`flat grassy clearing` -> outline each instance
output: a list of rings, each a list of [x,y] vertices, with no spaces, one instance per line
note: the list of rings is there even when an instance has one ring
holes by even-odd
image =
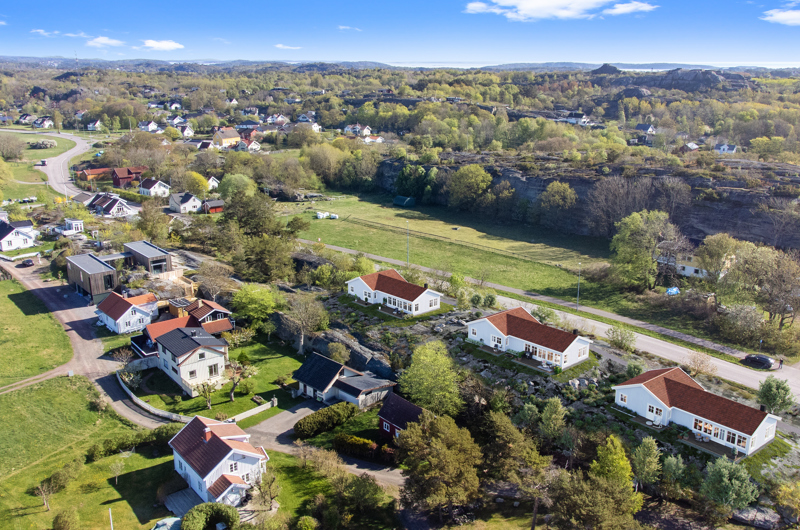
[[[85,377],[77,376],[73,378],[57,378],[0,396],[0,420],[5,426],[0,442],[0,527],[12,530],[50,528],[53,518],[59,510],[72,506],[77,506],[83,528],[108,528],[108,507],[112,508],[114,522],[121,528],[149,530],[155,521],[168,515],[163,507],[154,507],[157,487],[172,475],[172,454],[162,452],[161,456],[155,457],[150,447],[125,459],[125,468],[116,487],[109,466],[121,457],[116,455],[86,465],[76,480],[51,498],[51,511],[47,513],[40,499],[28,492],[30,488],[76,458],[84,457],[87,448],[97,441],[131,429],[112,414],[100,414],[91,409],[90,400],[99,394]]]
[[[47,176],[42,172],[34,169],[34,162],[11,162],[7,164],[10,166],[14,180],[25,182],[36,183],[40,184],[47,180]]]
[[[540,263],[577,268],[578,262],[585,264],[607,260],[609,256],[608,241],[597,238],[560,234],[538,226],[530,226],[519,223],[492,223],[475,214],[460,212],[440,206],[418,206],[411,208],[403,208],[392,206],[393,197],[388,195],[368,195],[315,204],[313,212],[320,210],[338,214],[341,220],[348,216],[388,225],[396,229],[405,230],[407,223],[410,230],[447,238],[465,243],[480,245],[506,252],[513,252]],[[405,250],[405,234],[391,233],[389,237],[382,230],[380,235],[365,232],[360,226],[333,221],[329,219],[318,220],[314,217],[309,231],[302,235],[307,239],[322,238],[323,242],[338,245],[334,240],[345,239],[351,241],[356,238],[366,243],[371,237],[377,237],[381,243],[391,243],[385,239],[397,240]],[[412,253],[422,250],[419,240],[412,239]],[[308,218],[314,214],[309,211]]]
[[[117,334],[110,331],[106,326],[97,326],[94,332],[96,338],[100,339],[103,345],[104,352],[108,352],[124,346],[130,347],[130,338],[135,333],[127,334]]]
[[[300,403],[303,399],[294,399],[288,392],[281,389],[274,381],[280,376],[290,376],[302,363],[292,348],[267,342],[263,340],[230,351],[229,356],[232,360],[238,359],[242,353],[246,353],[253,365],[258,368],[258,374],[247,381],[253,384],[252,391],[247,395],[240,394],[241,385],[235,395],[235,401],[231,403],[229,398],[230,382],[225,385],[212,396],[212,410],[207,409],[204,397],[180,398],[180,388],[165,374],[159,369],[148,370],[145,374],[153,374],[146,383],[149,389],[160,394],[146,394],[140,389],[136,391],[136,395],[156,408],[188,416],[200,415],[213,418],[220,411],[230,417],[259,406],[251,398],[255,395],[259,395],[268,401],[275,395],[278,399],[278,406],[270,409],[262,415],[262,420]]]
[[[325,449],[333,449],[333,440],[338,433],[343,433],[371,440],[381,445],[388,442],[388,439],[382,438],[379,426],[378,414],[380,410],[380,406],[376,406],[368,410],[360,413],[343,424],[329,431],[324,432],[306,440],[307,443]]]
[[[33,142],[43,138],[57,141],[57,146],[53,148],[41,149],[34,149],[27,146],[23,153],[24,160],[38,160],[57,156],[76,146],[75,142],[66,138],[62,137],[57,133],[32,134],[28,134],[8,132],[4,132],[1,134],[7,134],[16,138],[26,143]]]
[[[317,494],[322,494],[328,497],[333,493],[328,481],[308,467],[304,468],[296,457],[278,452],[272,451],[268,453],[270,457],[270,463],[276,471],[281,490],[277,500],[280,505],[279,513],[284,513],[293,518],[304,515],[310,515],[310,503]],[[348,528],[378,530],[400,528],[394,513],[394,501],[387,495],[379,509],[366,513],[355,515]]]
[[[774,460],[784,456],[791,451],[794,444],[783,439],[777,435],[772,442],[754,454],[745,458],[741,461],[750,474],[756,481],[763,482],[763,472],[766,471],[765,467],[770,468],[774,467]]]
[[[0,281],[0,387],[37,375],[62,365],[72,358],[73,352],[68,338],[62,326],[58,323],[40,300],[14,280]]]
[[[37,197],[38,202],[45,202],[52,203],[56,197],[63,197],[63,195],[58,193],[49,186],[25,184],[9,181],[3,184],[0,188],[3,195],[3,199],[7,200],[14,199],[20,199],[28,197]]]

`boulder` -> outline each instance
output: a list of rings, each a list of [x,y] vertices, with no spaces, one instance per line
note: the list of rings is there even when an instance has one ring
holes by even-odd
[[[732,518],[734,521],[752,526],[756,528],[768,530],[779,528],[781,524],[781,516],[776,512],[769,508],[761,506],[748,507],[733,513]]]

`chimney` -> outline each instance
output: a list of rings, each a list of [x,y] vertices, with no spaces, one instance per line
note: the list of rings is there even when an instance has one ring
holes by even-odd
[[[425,290],[426,289],[428,289],[428,285],[426,282],[424,285]]]
[[[190,335],[191,337],[195,337],[197,336],[197,332],[196,330],[192,330],[191,332],[190,330]]]
[[[573,329],[573,335],[578,335],[579,334],[579,330],[577,328]]]
[[[200,308],[203,307],[203,301],[202,299],[198,299],[197,302],[198,306],[196,307]]]
[[[760,404],[760,411],[765,412],[766,412],[766,406],[762,404],[761,406]]]
[[[204,431],[204,438],[203,438],[206,443],[210,441],[212,435],[211,430],[210,428],[205,428]]]

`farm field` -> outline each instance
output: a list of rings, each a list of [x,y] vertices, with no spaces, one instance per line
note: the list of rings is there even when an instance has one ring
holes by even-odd
[[[0,361],[0,387],[34,376],[60,366],[70,360],[73,354],[71,345],[63,328],[47,310],[43,303],[32,293],[24,289],[18,282],[11,280],[0,281]]]

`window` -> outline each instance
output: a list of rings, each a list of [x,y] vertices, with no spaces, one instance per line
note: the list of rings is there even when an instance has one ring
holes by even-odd
[[[663,410],[660,408],[656,407],[655,410],[655,414],[659,416],[663,415]]]
[[[354,291],[354,287],[352,286],[350,286],[350,292],[353,293]]]
[[[619,397],[619,401],[622,403],[627,403],[627,395],[623,394],[620,394]]]
[[[198,359],[201,360],[205,360],[206,356],[206,353],[204,352],[199,352],[198,355]]]
[[[713,437],[718,439],[722,437],[720,428],[715,426],[713,429]]]
[[[566,360],[568,359],[567,355],[564,355],[564,365],[566,365],[568,361]]]
[[[656,408],[652,405],[648,405],[648,413],[653,414],[655,409]]]
[[[419,305],[417,302],[414,306],[414,311],[417,312],[419,311]]]
[[[768,426],[765,431],[765,440],[767,440],[771,439],[774,435],[774,430],[775,428],[773,424],[772,426]]]
[[[130,321],[127,321],[125,324],[126,327],[130,327],[131,324]]]
[[[477,329],[475,328],[471,328],[471,335],[476,336],[477,334]]]
[[[231,473],[238,471],[238,462],[233,462],[229,464],[230,470]]]
[[[364,291],[364,297],[365,299],[369,299],[371,296],[369,291]]]
[[[554,357],[554,362],[556,363],[560,363],[561,361],[560,362],[561,355],[559,354],[555,354]]]
[[[705,422],[703,428],[703,432],[706,434],[712,434],[713,430],[713,426],[711,423]]]
[[[190,370],[188,376],[189,374],[189,379],[193,379],[196,378],[196,370]]]
[[[171,369],[173,373],[178,374],[178,370],[174,367],[171,368]]]
[[[218,366],[219,365],[215,364],[214,365],[210,365],[208,368],[209,372],[209,377],[214,377],[218,376]]]
[[[250,481],[250,473],[246,473],[244,476],[244,481],[249,483]]]
[[[529,353],[533,351],[534,350],[534,346],[530,344],[526,343],[524,346],[524,352]]]
[[[434,298],[429,301],[429,307],[434,307],[438,306],[438,299]]]
[[[547,353],[547,360],[549,361],[553,361],[553,352],[549,351]]]
[[[178,466],[179,470],[183,471],[182,470],[184,469],[183,464],[183,462],[179,460],[178,462]]]
[[[747,442],[747,438],[741,435],[737,435],[737,446],[744,448],[746,448]]]
[[[388,432],[389,430],[390,432],[390,424],[387,422],[383,422],[383,429]]]
[[[173,363],[176,363],[177,361],[176,356],[173,354],[171,354],[171,358]]]
[[[736,442],[736,434],[728,430],[727,434],[726,441],[731,444],[735,444]]]
[[[502,338],[491,335],[491,343],[494,344],[498,345],[502,345]]]

